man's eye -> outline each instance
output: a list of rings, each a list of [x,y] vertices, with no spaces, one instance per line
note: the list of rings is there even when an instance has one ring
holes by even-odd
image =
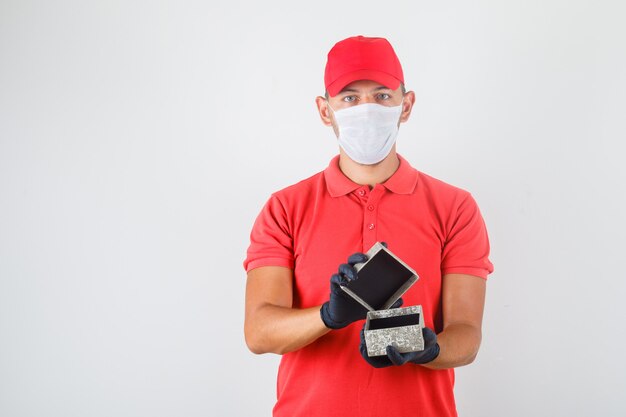
[[[356,97],[354,96],[347,96],[343,98],[343,101],[346,102],[352,102],[356,100]]]
[[[383,93],[379,94],[379,99],[384,100],[386,100],[390,98],[390,95],[386,93]]]

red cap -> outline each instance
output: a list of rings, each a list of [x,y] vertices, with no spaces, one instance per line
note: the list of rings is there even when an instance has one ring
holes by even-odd
[[[401,82],[404,83],[402,67],[390,43],[385,38],[378,38],[358,36],[345,39],[335,44],[328,54],[324,80],[326,89],[330,96],[335,96],[349,83],[359,80],[373,80],[393,90],[398,88]]]

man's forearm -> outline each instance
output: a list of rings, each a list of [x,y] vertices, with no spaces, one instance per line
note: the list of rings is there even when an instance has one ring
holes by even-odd
[[[467,365],[473,362],[478,352],[481,340],[481,331],[474,326],[466,324],[460,323],[458,324],[452,324],[446,327],[444,331],[437,335],[437,341],[440,347],[440,355],[432,362],[422,365],[431,369],[448,369]]]
[[[282,354],[297,350],[309,344],[330,331],[324,324],[320,317],[320,306],[303,309],[297,309],[267,304],[257,308],[245,324],[246,343],[251,351],[258,354],[265,353],[273,353]]]

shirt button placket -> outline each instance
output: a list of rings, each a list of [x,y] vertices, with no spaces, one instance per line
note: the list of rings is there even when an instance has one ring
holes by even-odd
[[[367,251],[377,240],[377,206],[384,189],[381,185],[377,185],[369,194],[367,201],[364,201],[364,220],[363,239],[364,251]]]

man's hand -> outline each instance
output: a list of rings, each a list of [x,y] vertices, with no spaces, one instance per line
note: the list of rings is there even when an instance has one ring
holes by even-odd
[[[334,329],[339,329],[345,327],[354,322],[366,318],[367,309],[340,288],[349,282],[357,279],[357,273],[354,267],[355,264],[364,262],[368,259],[366,255],[362,253],[355,253],[348,258],[348,263],[339,265],[338,273],[332,275],[330,281],[330,299],[322,305],[320,312],[321,318],[327,328]]]
[[[370,357],[368,356],[364,334],[365,326],[361,330],[360,354],[371,365],[376,368],[381,368],[391,366],[401,366],[408,362],[416,364],[424,364],[433,361],[439,354],[440,349],[437,340],[436,334],[430,328],[422,328],[424,340],[424,350],[415,352],[400,353],[394,346],[387,346],[387,355]]]

